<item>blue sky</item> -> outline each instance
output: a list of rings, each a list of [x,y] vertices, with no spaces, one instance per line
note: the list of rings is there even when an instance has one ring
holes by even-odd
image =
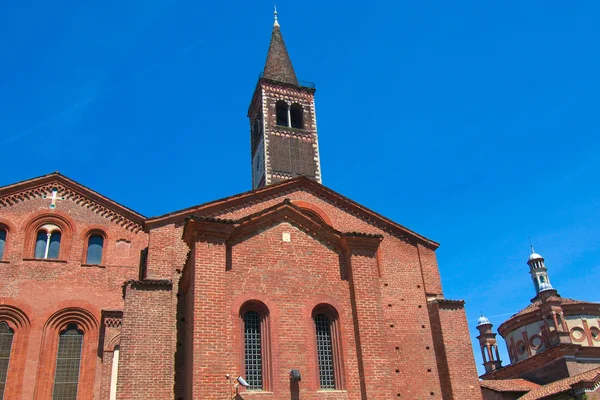
[[[496,5],[479,2],[339,2],[310,1],[277,3],[283,33],[299,78],[315,82],[323,184],[441,243],[438,258],[446,297],[467,300],[467,315],[473,331],[480,310],[496,325],[528,304],[534,294],[526,263],[529,235],[539,253],[545,256],[552,282],[563,296],[600,302],[600,295],[586,283],[600,280],[600,191],[599,124],[600,84],[599,3],[590,1],[568,4],[557,1],[504,2]],[[4,161],[0,186],[56,170],[150,217],[251,189],[247,107],[266,56],[272,24],[272,1],[92,1],[90,2],[40,1],[3,2],[0,8],[0,77],[0,146]]]

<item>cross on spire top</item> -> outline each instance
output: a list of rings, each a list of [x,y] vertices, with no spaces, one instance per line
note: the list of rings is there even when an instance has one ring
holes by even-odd
[[[278,15],[276,7],[276,5],[274,5],[274,27],[278,27],[280,26],[278,20]]]

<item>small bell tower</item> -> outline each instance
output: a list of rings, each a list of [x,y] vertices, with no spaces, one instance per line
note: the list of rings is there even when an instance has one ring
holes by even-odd
[[[314,84],[298,80],[282,36],[276,9],[271,40],[264,69],[259,78],[248,112],[250,123],[251,138],[252,188],[254,189],[301,175],[306,176],[321,183],[321,175],[314,99],[315,89]]]
[[[535,252],[531,244],[531,253],[528,259],[527,263],[530,268],[530,273],[536,293],[536,298],[542,291],[555,291],[551,284],[549,278],[544,258],[539,254]]]
[[[496,340],[496,335],[492,330],[493,324],[482,314],[478,320],[478,324],[476,328],[480,331],[480,335],[476,337],[479,341],[484,365],[486,373],[494,371],[502,367]]]

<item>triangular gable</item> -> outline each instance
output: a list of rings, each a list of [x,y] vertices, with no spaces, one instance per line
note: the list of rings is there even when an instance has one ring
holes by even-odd
[[[91,209],[100,215],[128,229],[136,232],[142,230],[145,218],[144,216],[96,192],[79,183],[68,178],[58,172],[55,172],[50,174],[34,178],[9,185],[0,188],[0,208],[9,206],[29,199],[38,198],[51,195],[53,188],[58,189],[61,197],[71,200],[83,207]]]
[[[289,222],[307,234],[328,245],[343,249],[348,241],[358,245],[359,241],[364,246],[376,248],[383,239],[383,235],[354,232],[341,232],[335,229],[309,211],[294,205],[289,199],[285,200],[268,208],[259,211],[236,220],[191,216],[187,221],[184,229],[183,238],[190,245],[194,237],[194,232],[208,232],[208,237],[212,238],[219,236],[232,244],[242,240],[267,226],[274,225],[281,222]]]
[[[339,206],[346,211],[396,236],[415,240],[433,249],[439,247],[439,243],[429,239],[387,218],[332,190],[304,176],[300,176],[282,182],[232,196],[151,218],[146,220],[146,228],[173,222],[181,222],[197,213],[209,214],[214,211],[224,211],[238,207],[255,203],[287,193],[303,190]]]

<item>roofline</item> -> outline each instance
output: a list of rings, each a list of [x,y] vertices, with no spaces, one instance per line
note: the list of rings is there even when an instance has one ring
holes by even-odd
[[[263,196],[287,187],[297,187],[324,191],[328,195],[339,201],[344,202],[353,207],[355,212],[360,212],[369,218],[377,220],[391,228],[397,229],[435,249],[439,247],[439,243],[425,237],[405,227],[374,211],[369,209],[323,185],[312,180],[304,176],[300,176],[274,184],[205,203],[193,206],[180,210],[154,217],[148,218],[144,226],[146,230],[152,225],[164,222],[179,220],[198,212],[217,207],[224,204],[231,202],[238,204],[242,203],[250,197],[256,197]]]
[[[15,191],[23,190],[30,186],[41,185],[45,183],[49,183],[54,180],[73,186],[85,193],[86,196],[93,200],[111,205],[113,209],[124,215],[143,227],[146,217],[132,209],[121,204],[60,173],[57,171],[52,173],[17,182],[15,183],[0,187],[0,197]]]

